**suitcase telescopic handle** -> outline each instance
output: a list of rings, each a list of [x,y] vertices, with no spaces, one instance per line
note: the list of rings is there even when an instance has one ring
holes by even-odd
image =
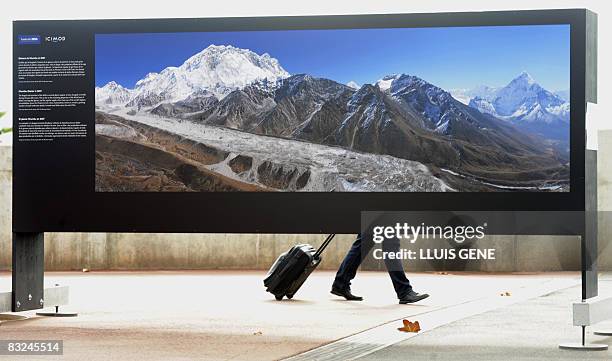
[[[319,248],[318,248],[313,257],[316,258],[318,258],[329,244],[330,244],[332,240],[335,236],[335,234],[329,234]]]

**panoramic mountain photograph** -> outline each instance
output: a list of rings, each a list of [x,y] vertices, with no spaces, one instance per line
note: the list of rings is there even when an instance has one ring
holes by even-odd
[[[562,25],[482,27],[258,31],[199,33],[96,34],[95,140],[96,160],[95,190],[101,192],[469,192],[569,192],[570,103],[569,98],[569,26]],[[498,51],[490,51],[498,43]]]

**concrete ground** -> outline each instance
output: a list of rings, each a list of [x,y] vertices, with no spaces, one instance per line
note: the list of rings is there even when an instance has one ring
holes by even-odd
[[[570,302],[575,301],[576,295],[581,289],[577,286],[555,292],[548,295],[464,319],[430,331],[370,354],[360,359],[373,361],[426,360],[466,360],[481,361],[514,360],[612,360],[612,350],[587,352],[583,351],[561,350],[557,346],[561,341],[580,342],[580,328],[570,327],[567,321]],[[587,330],[587,342],[612,345],[612,337],[597,336],[592,334],[592,329],[612,330],[612,322],[604,322]],[[612,280],[600,281],[600,294],[612,295]]]
[[[30,317],[26,320],[0,323],[0,339],[64,339],[64,356],[58,357],[44,356],[45,360],[274,360],[298,354],[381,325],[393,325],[403,318],[416,319],[437,313],[440,327],[420,334],[405,342],[431,340],[415,348],[423,359],[432,359],[428,348],[439,340],[434,351],[449,347],[447,354],[441,350],[436,359],[456,359],[457,351],[477,353],[480,342],[476,336],[481,334],[484,347],[498,347],[509,352],[508,342],[530,338],[544,350],[555,349],[558,342],[578,335],[570,325],[569,301],[579,298],[578,273],[512,274],[443,274],[431,273],[409,274],[415,290],[432,294],[429,299],[415,305],[398,305],[388,275],[382,272],[360,272],[354,283],[353,290],[367,299],[363,302],[346,302],[328,294],[334,273],[322,271],[315,272],[293,300],[278,302],[262,288],[263,271],[179,271],[173,272],[130,272],[46,273],[46,282],[71,286],[70,304],[63,311],[79,312],[79,317],[62,319],[38,317],[32,312],[21,313]],[[562,298],[552,300],[552,307],[536,307],[540,299],[526,301],[542,289],[561,290]],[[398,359],[395,346],[366,357],[386,357],[399,360],[408,351],[402,342]],[[471,342],[446,343],[434,335],[454,325],[447,333]],[[566,332],[561,335],[547,333],[547,342],[538,342],[542,328],[553,324]],[[0,273],[0,291],[10,290],[10,273]],[[543,316],[550,323],[525,323],[517,329],[515,322],[535,320]],[[464,317],[491,317],[478,322],[462,323]],[[476,314],[498,306],[503,308],[480,315]],[[536,302],[533,307],[521,302]],[[445,313],[452,312],[452,317],[442,317]],[[516,306],[527,313],[516,312]],[[497,337],[495,331],[508,337]],[[507,291],[511,296],[500,296]],[[11,358],[0,356],[0,360]]]

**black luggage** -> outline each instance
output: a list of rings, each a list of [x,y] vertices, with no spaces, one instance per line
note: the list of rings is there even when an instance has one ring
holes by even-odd
[[[264,285],[267,291],[273,294],[278,301],[282,300],[284,296],[291,299],[311,273],[314,271],[321,261],[321,254],[333,239],[336,234],[329,234],[318,250],[308,244],[301,244],[294,246],[286,252],[279,256],[270,269],[264,281]]]

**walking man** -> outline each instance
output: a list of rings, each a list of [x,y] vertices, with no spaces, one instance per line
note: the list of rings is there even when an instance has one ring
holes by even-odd
[[[352,294],[350,286],[362,261],[364,256],[368,254],[374,245],[372,237],[359,234],[340,266],[333,283],[331,293],[344,298],[350,301],[362,301],[362,297]],[[408,279],[405,274],[401,260],[395,259],[389,259],[385,257],[385,264],[392,282],[400,304],[416,303],[430,296],[427,294],[420,294],[414,291]],[[383,252],[397,252],[399,249],[399,238],[386,239],[383,243]]]

